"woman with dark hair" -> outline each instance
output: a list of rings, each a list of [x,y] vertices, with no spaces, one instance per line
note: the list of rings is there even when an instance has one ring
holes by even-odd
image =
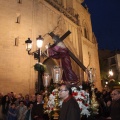
[[[3,118],[6,120],[9,107],[10,101],[9,97],[10,96],[6,95],[2,98],[2,108]]]

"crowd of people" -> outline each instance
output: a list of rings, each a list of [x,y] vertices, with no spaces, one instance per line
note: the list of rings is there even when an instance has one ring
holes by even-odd
[[[20,93],[21,94],[16,95],[12,92],[11,92],[6,95],[4,95],[0,94],[0,120],[47,120],[49,119],[47,115],[45,113],[44,115],[43,102],[43,95],[41,94],[29,95],[28,94],[24,96]]]
[[[99,113],[98,115],[100,120],[120,120],[120,91],[119,89],[107,90],[103,90],[102,92],[98,91],[97,87],[95,90],[96,98],[97,102],[98,100],[99,106],[99,110],[98,114]]]
[[[28,94],[23,97],[24,96],[20,93],[17,95],[16,96],[13,92],[7,93],[9,94],[4,95],[0,93],[0,120],[49,120],[49,118],[47,114],[44,114],[43,103],[44,105],[43,94],[39,94],[29,95]],[[96,120],[120,120],[120,91],[119,89],[115,89],[111,91],[105,90],[104,89],[101,93],[97,88],[93,91],[95,91],[96,98],[99,104],[99,109],[98,113]],[[81,116],[80,115],[80,110],[78,105],[75,99],[72,97],[71,90],[70,86],[66,85],[67,84],[62,84],[60,87],[59,92],[59,96],[63,101],[62,107],[61,107],[60,111],[59,120],[82,120]]]

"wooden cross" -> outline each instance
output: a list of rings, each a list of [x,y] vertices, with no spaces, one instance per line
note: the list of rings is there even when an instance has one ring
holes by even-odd
[[[83,65],[75,55],[67,48],[69,53],[69,55],[80,67],[84,70],[82,71],[86,71],[87,68]],[[52,47],[56,45],[61,41],[62,41],[70,34],[72,33],[68,30],[60,39],[60,41],[58,41],[51,45],[50,47]],[[57,36],[52,32],[48,34],[53,38],[55,36]]]

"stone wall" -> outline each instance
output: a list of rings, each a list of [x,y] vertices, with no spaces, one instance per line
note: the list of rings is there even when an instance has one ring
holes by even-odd
[[[20,3],[16,0],[1,0],[0,3],[0,29],[0,56],[1,54],[0,61],[0,91],[4,93],[10,92],[12,91],[18,93],[35,93],[35,83],[37,80],[37,73],[34,69],[34,64],[38,61],[33,59],[34,57],[28,55],[25,49],[25,41],[29,36],[33,41],[33,46],[32,51],[36,50],[36,37],[41,34],[44,38],[44,43],[42,49],[44,52],[46,43],[53,43],[51,38],[47,33],[54,31],[55,34],[62,36],[68,29],[72,33],[63,41],[66,45],[85,66],[89,65],[88,64],[88,52],[92,53],[92,62],[90,67],[96,68],[97,72],[97,76],[96,81],[100,81],[99,67],[97,51],[98,51],[97,44],[92,44],[92,30],[90,16],[88,12],[80,3],[79,5],[77,0],[73,0],[74,6],[73,4],[74,13],[78,13],[79,17],[77,17],[77,22],[71,21],[74,20],[74,14],[71,20],[70,16],[71,12],[70,13],[65,8],[62,12],[55,8],[49,3],[43,0],[25,0]],[[83,72],[76,63],[73,62],[72,66],[78,76],[79,74],[81,81],[85,80]],[[88,33],[88,39],[85,39],[84,32],[84,28],[86,25],[87,35]],[[100,82],[96,82],[96,86],[100,86]],[[41,58],[42,63],[45,59]],[[64,10],[67,11],[63,14]],[[64,3],[65,5],[65,0]]]

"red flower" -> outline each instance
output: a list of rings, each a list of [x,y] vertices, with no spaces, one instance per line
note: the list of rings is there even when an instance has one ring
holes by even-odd
[[[78,94],[78,92],[73,92],[72,94],[73,96],[77,96]]]
[[[86,107],[90,105],[86,104],[85,104]]]
[[[83,101],[79,98],[75,100],[79,101]]]
[[[86,96],[82,93],[81,92],[81,96],[85,97]]]

